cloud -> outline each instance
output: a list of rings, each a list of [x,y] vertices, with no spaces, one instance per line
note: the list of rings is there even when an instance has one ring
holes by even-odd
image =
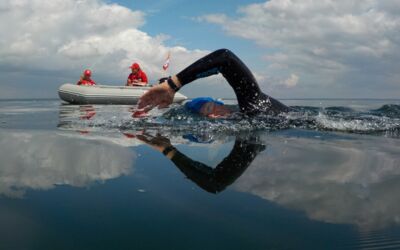
[[[129,9],[116,4],[109,4],[99,0],[56,0],[52,1],[36,0],[2,0],[0,6],[0,29],[2,34],[0,38],[0,70],[3,76],[0,80],[1,84],[10,79],[21,82],[21,79],[28,79],[23,86],[29,88],[33,81],[40,82],[45,76],[56,75],[60,78],[75,81],[83,69],[92,68],[94,79],[103,82],[105,78],[112,84],[123,84],[129,71],[128,66],[134,61],[140,62],[152,81],[167,73],[161,70],[166,56],[169,51],[172,53],[170,69],[172,73],[186,66],[206,53],[206,51],[192,50],[177,46],[169,47],[164,44],[168,36],[161,34],[154,37],[139,29],[144,25],[146,15],[143,11]],[[15,89],[23,84],[16,84]],[[18,72],[19,76],[11,75]],[[6,87],[0,85],[0,89]],[[9,78],[5,79],[6,74]]]
[[[297,84],[299,80],[299,77],[297,75],[293,74],[291,74],[291,76],[289,78],[284,81],[284,86],[285,84],[288,88],[292,87],[295,87]]]
[[[304,1],[292,0],[271,0],[264,3],[253,4],[242,7],[238,10],[239,17],[230,17],[224,14],[214,14],[202,16],[201,20],[221,26],[227,34],[252,41],[266,49],[265,61],[268,65],[264,73],[279,80],[283,86],[287,85],[286,78],[294,73],[299,77],[302,88],[307,87],[304,91],[310,91],[317,94],[318,90],[323,94],[327,89],[337,94],[348,91],[354,91],[350,95],[356,96],[360,92],[364,95],[372,95],[384,97],[395,96],[392,92],[394,85],[399,83],[400,75],[398,70],[400,62],[400,17],[394,13],[400,9],[399,1],[381,1],[377,0],[359,1],[349,1],[343,0],[337,1],[325,0],[321,1],[311,0]],[[400,89],[396,87],[397,93]]]
[[[134,163],[136,159],[136,154],[124,146],[115,143],[109,140],[97,139],[87,140],[81,136],[79,138],[33,131],[26,131],[22,132],[14,131],[0,131],[0,147],[2,148],[0,155],[2,162],[0,169],[0,196],[22,197],[27,189],[44,190],[52,189],[58,185],[68,185],[78,187],[86,186],[98,182],[103,182],[124,175],[132,173]],[[18,151],[23,152],[23,154],[14,154]]]
[[[355,225],[362,229],[381,229],[393,225],[399,224],[398,214],[400,209],[398,194],[392,191],[399,188],[400,173],[398,151],[399,143],[397,139],[387,140],[387,138],[369,138],[364,140],[342,139],[321,140],[317,141],[305,138],[278,138],[268,137],[268,151],[273,153],[259,155],[252,164],[234,185],[239,191],[248,192],[288,208],[304,212],[312,219],[330,223]]]

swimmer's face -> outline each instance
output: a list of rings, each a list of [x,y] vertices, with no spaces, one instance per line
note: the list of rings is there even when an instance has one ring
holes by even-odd
[[[204,104],[203,104],[200,110],[200,114],[201,114],[208,117],[215,118],[220,117],[224,117],[230,114],[231,112],[226,106],[217,104],[214,102],[208,102]]]

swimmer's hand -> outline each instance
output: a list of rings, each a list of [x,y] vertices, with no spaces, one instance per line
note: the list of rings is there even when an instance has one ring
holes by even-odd
[[[155,136],[145,133],[141,134],[137,134],[136,137],[136,138],[152,147],[153,148],[161,152],[166,148],[172,146],[170,140],[167,138],[158,134]]]
[[[142,109],[146,107],[147,111],[155,107],[161,108],[165,108],[172,104],[175,93],[175,91],[170,88],[166,80],[162,83],[154,86],[141,96],[138,103],[138,109]]]

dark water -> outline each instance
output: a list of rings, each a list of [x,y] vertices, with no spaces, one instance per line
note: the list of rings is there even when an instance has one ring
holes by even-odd
[[[161,111],[153,110],[148,118],[132,118],[132,106],[78,106],[60,105],[59,100],[16,100],[0,102],[0,249],[400,249],[400,146],[400,102],[396,100],[285,100],[297,110],[281,117],[259,117],[248,119],[239,116],[221,120],[210,120],[192,115],[177,106]],[[180,159],[173,162],[156,150],[156,142],[173,144],[179,152]],[[152,143],[143,143],[143,136]]]

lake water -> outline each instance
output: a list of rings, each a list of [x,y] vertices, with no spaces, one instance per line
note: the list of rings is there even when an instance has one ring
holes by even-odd
[[[282,100],[287,104],[295,107],[296,111],[280,117],[241,118],[210,120],[187,113],[184,109],[175,105],[168,110],[154,110],[145,118],[132,118],[133,106],[82,106],[62,105],[59,100],[2,100],[0,107],[0,249],[270,249],[400,249],[400,100]],[[179,152],[179,160],[172,161],[156,150],[157,143],[171,143]]]

